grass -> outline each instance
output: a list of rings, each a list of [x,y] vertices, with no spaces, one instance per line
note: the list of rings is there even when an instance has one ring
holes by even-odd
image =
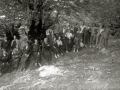
[[[120,67],[119,54],[120,56],[119,47],[120,39],[114,40],[115,39],[111,39],[109,42],[109,48],[104,54],[104,50],[102,51],[92,48],[87,48],[83,49],[78,53],[74,53],[70,52],[70,53],[64,56],[57,59],[52,60],[57,62],[53,65],[61,71],[62,75],[52,75],[44,77],[40,77],[39,75],[40,71],[36,70],[27,70],[23,72],[17,72],[5,74],[4,76],[0,78],[0,90],[109,90],[107,89],[115,90],[119,90],[120,88],[119,84],[120,80]]]

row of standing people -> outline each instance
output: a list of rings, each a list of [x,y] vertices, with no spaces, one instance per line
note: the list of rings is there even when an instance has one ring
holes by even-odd
[[[40,53],[41,49],[41,45],[39,45],[37,39],[34,40],[34,43],[29,42],[25,43],[24,47],[21,50],[20,46],[19,41],[20,40],[16,39],[16,36],[14,36],[14,40],[10,43],[12,44],[10,45],[8,40],[7,40],[6,36],[5,36],[1,43],[1,49],[2,53],[1,51],[0,65],[0,69],[1,73],[16,71],[23,71],[27,68],[26,67],[28,64],[28,62],[31,67],[32,68],[40,66],[41,64],[40,65],[41,60]]]
[[[99,27],[91,27],[83,26],[79,27],[77,24],[74,28],[68,27],[63,27],[63,31],[62,29],[59,33],[55,34],[54,34],[52,30],[49,30],[50,33],[51,34],[47,35],[48,41],[48,43],[52,44],[52,43],[57,41],[58,43],[58,40],[53,40],[56,39],[60,38],[61,42],[63,46],[63,51],[68,53],[69,51],[73,51],[73,52],[77,51],[77,52],[81,49],[79,48],[84,46],[87,47],[95,47],[100,49],[103,48],[107,48],[108,46],[108,39],[110,34],[110,30],[108,25],[105,26],[103,25]]]
[[[4,39],[1,44],[1,48],[3,52],[2,51],[1,60],[1,72],[3,73],[8,69],[13,68],[11,69],[15,71],[18,70],[20,71],[25,70],[27,62],[28,60],[30,63],[30,67],[32,67],[32,68],[37,66],[41,66],[41,62],[43,59],[47,60],[50,65],[52,58],[53,54],[55,58],[57,58],[71,51],[75,52],[79,52],[79,51],[83,46],[88,47],[95,47],[101,49],[99,48],[106,47],[107,49],[108,44],[108,40],[110,32],[108,26],[104,27],[103,26],[99,28],[93,27],[80,26],[82,27],[80,29],[77,25],[73,28],[69,27],[69,28],[64,27],[59,33],[55,34],[51,31],[49,31],[50,34],[45,37],[44,41],[40,41],[40,43],[39,44],[37,39],[34,40],[34,43],[31,43],[27,42],[23,49],[20,49],[19,42],[20,41],[16,39],[16,36],[14,36],[14,40],[12,41],[11,45],[10,45],[7,40],[5,36]],[[10,46],[9,48],[9,44]]]

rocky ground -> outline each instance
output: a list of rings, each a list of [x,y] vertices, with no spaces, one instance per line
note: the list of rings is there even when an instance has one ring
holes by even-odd
[[[57,59],[52,60],[57,62],[53,65],[46,65],[38,69],[34,70],[28,70],[24,72],[15,72],[6,74],[2,77],[0,79],[0,90],[120,90],[120,58],[119,60],[120,53],[119,48],[120,50],[120,39],[114,40],[115,39],[111,39],[109,42],[109,46],[108,50],[103,50],[105,49],[100,50],[93,48],[84,48],[78,53],[72,53],[74,52],[69,53],[66,55]]]

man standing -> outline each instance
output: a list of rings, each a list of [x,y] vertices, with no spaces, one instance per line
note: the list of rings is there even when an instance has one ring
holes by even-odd
[[[104,40],[104,46],[107,50],[108,46],[108,41],[110,33],[110,30],[109,25],[106,25],[105,30],[103,34]]]
[[[38,41],[36,38],[34,41],[34,43],[32,47],[33,48],[32,51],[32,58],[34,58],[30,60],[33,60],[29,63],[31,63],[31,67],[41,65],[37,62],[39,62],[40,48],[40,44],[39,46]]]

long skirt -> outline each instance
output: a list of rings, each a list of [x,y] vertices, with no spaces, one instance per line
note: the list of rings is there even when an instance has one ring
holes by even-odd
[[[20,59],[18,58],[17,58],[13,60],[12,63],[13,68],[18,68],[18,64]]]
[[[77,41],[74,46],[75,49],[79,49],[80,45],[79,41],[78,43]]]
[[[63,44],[63,50],[65,53],[66,49],[66,41],[64,37],[62,40],[61,38],[61,40]]]
[[[98,46],[102,48],[104,47],[104,37],[102,36],[100,36],[99,42]]]
[[[90,40],[91,34],[88,32],[86,32],[85,39],[84,38],[85,42],[84,40],[85,44],[86,45],[90,45]]]
[[[26,62],[28,59],[29,58],[24,55],[22,55],[21,59],[19,63],[20,63],[19,66],[20,64],[20,69],[27,67],[26,66]]]
[[[52,56],[51,51],[45,50],[43,52],[43,58],[50,64],[52,60]]]
[[[30,67],[35,67],[35,63],[37,63],[38,65],[39,57],[38,52],[33,52],[30,60]]]
[[[71,39],[66,38],[66,50],[69,51],[71,50]]]

